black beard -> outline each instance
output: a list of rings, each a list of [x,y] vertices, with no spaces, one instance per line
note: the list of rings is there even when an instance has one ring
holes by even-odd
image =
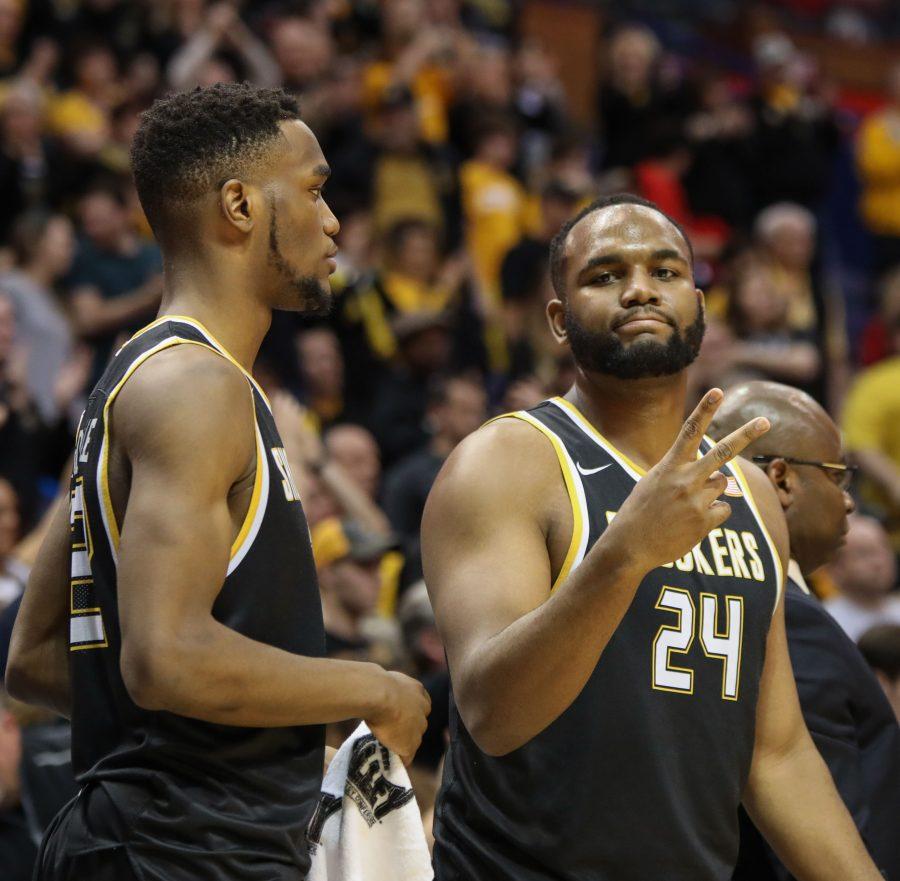
[[[626,348],[619,336],[612,331],[593,332],[587,329],[574,317],[566,302],[565,321],[569,344],[576,363],[585,371],[610,375],[625,380],[674,375],[684,370],[697,358],[705,331],[704,312],[698,308],[697,319],[682,332],[680,328],[674,327],[668,341],[664,343],[651,339],[636,341]]]
[[[296,298],[294,302],[281,304],[280,308],[301,311],[308,314],[324,316],[330,312],[332,305],[332,298],[329,292],[324,289],[321,281],[313,276],[298,275],[281,253],[277,233],[277,215],[273,205],[270,213],[269,262],[278,272],[284,282],[284,287]]]

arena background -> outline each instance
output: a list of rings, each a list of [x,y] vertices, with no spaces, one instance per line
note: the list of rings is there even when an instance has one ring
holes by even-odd
[[[893,0],[648,0],[610,3],[549,0],[323,0],[239,3],[175,0],[0,0],[0,662],[4,659],[17,604],[40,540],[43,514],[59,491],[84,398],[117,345],[154,316],[162,289],[161,261],[129,179],[129,146],[141,113],[159,95],[221,81],[244,80],[295,92],[334,172],[325,194],[342,225],[333,315],[313,322],[278,312],[255,371],[272,400],[312,530],[331,653],[407,670],[426,682],[435,707],[413,774],[423,815],[431,811],[445,738],[449,678],[421,578],[418,527],[428,488],[452,448],[491,415],[565,392],[572,380],[572,365],[547,332],[542,310],[552,294],[547,271],[548,242],[563,220],[596,195],[629,189],[655,201],[690,232],[697,256],[697,282],[707,293],[709,331],[692,374],[692,402],[707,388],[753,378],[776,379],[810,391],[843,426],[848,453],[863,467],[855,492],[859,508],[841,558],[814,579],[816,589],[855,639],[880,623],[881,676],[897,707],[900,611],[895,554],[900,545],[900,8]],[[18,795],[33,730],[47,736],[46,719],[0,695],[0,839],[27,863],[30,837]],[[71,785],[56,777],[37,786],[52,803]]]

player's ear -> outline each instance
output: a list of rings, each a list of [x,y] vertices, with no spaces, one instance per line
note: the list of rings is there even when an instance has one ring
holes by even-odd
[[[796,475],[784,459],[776,458],[766,466],[765,472],[775,490],[783,509],[787,510],[793,503],[796,486]]]
[[[554,337],[557,342],[563,344],[567,343],[568,339],[565,320],[565,306],[561,299],[554,298],[548,302],[546,309],[546,314],[551,331]]]
[[[698,307],[705,320],[706,311],[705,304],[705,297],[703,292],[700,288],[695,288],[695,292],[697,296],[698,302]]]
[[[220,187],[220,205],[225,219],[235,228],[247,234],[252,228],[256,205],[256,196],[252,193],[245,183],[237,179],[229,179]]]

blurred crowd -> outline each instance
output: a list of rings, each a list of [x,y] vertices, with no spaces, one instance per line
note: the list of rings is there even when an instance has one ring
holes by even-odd
[[[847,546],[816,584],[839,622],[860,644],[900,713],[900,610],[896,557],[900,544],[900,45],[878,93],[853,102],[794,37],[810,31],[859,45],[900,35],[897,4],[875,0],[783,0],[757,4],[767,25],[721,52],[703,28],[736,22],[748,3],[586,4],[603,24],[596,66],[582,73],[597,85],[591,114],[577,113],[560,71],[560,51],[521,27],[528,0],[278,0],[239,4],[201,0],[0,0],[0,498],[0,661],[46,513],[68,465],[72,433],[87,394],[116,346],[155,315],[162,289],[161,261],[129,179],[129,146],[142,112],[158,95],[223,81],[242,80],[295,92],[334,172],[325,195],[342,225],[332,316],[314,321],[278,312],[255,369],[272,402],[310,523],[331,655],[377,661],[419,675],[432,694],[434,713],[413,774],[423,812],[431,810],[444,745],[449,685],[445,660],[422,579],[418,527],[431,483],[452,448],[493,414],[531,406],[571,386],[573,365],[546,330],[549,242],[563,221],[596,195],[630,189],[655,202],[689,231],[695,248],[697,282],[707,293],[707,338],[691,376],[693,394],[753,378],[771,378],[809,390],[839,421],[862,476]],[[0,700],[0,831],[20,807],[14,770],[22,752],[15,714]],[[666,6],[664,22],[652,17],[652,6]]]

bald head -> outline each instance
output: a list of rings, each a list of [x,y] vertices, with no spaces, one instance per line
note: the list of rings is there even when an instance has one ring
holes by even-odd
[[[765,456],[774,457],[764,469],[785,513],[790,538],[791,552],[804,575],[809,575],[830,559],[841,545],[847,530],[847,515],[855,509],[852,498],[835,476],[842,472],[824,469],[824,463],[839,463],[842,458],[840,433],[826,412],[808,395],[794,388],[774,382],[754,381],[734,387],[727,392],[709,432],[717,440],[756,417],[765,416],[771,424],[770,430],[745,449],[744,457]]]
[[[796,388],[770,381],[754,381],[743,383],[728,390],[709,430],[710,435],[718,440],[755,418],[762,416],[769,418],[771,429],[745,449],[744,455],[747,459],[757,455],[776,455],[803,458],[821,458],[822,448],[840,445],[840,435],[832,420],[825,411],[812,397]]]

